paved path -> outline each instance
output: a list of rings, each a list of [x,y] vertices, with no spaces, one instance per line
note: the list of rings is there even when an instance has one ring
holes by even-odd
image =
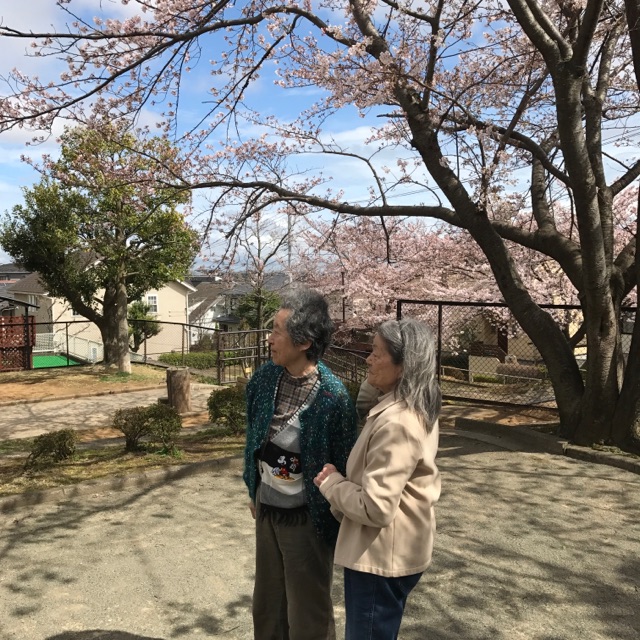
[[[636,640],[640,635],[640,476],[622,470],[547,454],[516,452],[448,433],[442,437],[439,462],[443,475],[443,496],[437,509],[438,527],[433,563],[410,599],[400,637],[406,640]],[[238,470],[234,468],[113,491],[98,487],[61,502],[25,507],[0,518],[0,640],[163,640],[213,638],[248,640],[252,637],[249,615],[253,572],[253,528]],[[337,571],[335,596],[340,638],[343,632],[343,599],[340,576]]]
[[[33,437],[42,433],[65,428],[86,429],[111,426],[114,412],[118,409],[152,404],[156,403],[159,397],[166,396],[166,387],[160,386],[151,390],[83,397],[63,400],[50,400],[26,404],[22,403],[0,406],[0,440],[28,437]],[[192,382],[191,387],[192,411],[207,411],[207,400],[215,386]]]

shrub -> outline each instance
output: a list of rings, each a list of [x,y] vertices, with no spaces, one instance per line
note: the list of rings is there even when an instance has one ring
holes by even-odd
[[[469,355],[466,353],[462,353],[454,354],[443,352],[440,359],[440,367],[451,367],[456,369],[469,370]]]
[[[201,337],[199,341],[191,346],[191,352],[210,352],[214,350],[216,346],[214,342],[214,338],[210,334],[206,334]]]
[[[35,438],[29,455],[25,464],[25,468],[30,468],[40,462],[57,462],[70,458],[75,454],[77,437],[76,432],[70,429],[64,429],[41,435]]]
[[[473,382],[496,383],[502,383],[502,379],[499,377],[491,375],[479,374],[473,374]]]
[[[513,378],[522,377],[520,378],[542,379],[546,378],[546,368],[535,365],[526,365],[514,363],[497,364],[496,371],[499,374]]]
[[[125,434],[125,451],[136,451],[142,448],[140,441],[144,436],[153,442],[162,443],[162,452],[175,452],[175,438],[180,433],[182,426],[182,420],[175,408],[165,404],[157,404],[145,407],[135,407],[116,410],[114,417],[113,426]]]
[[[176,449],[175,445],[175,441],[182,428],[182,418],[175,408],[167,404],[157,404],[146,407],[146,416],[150,429],[150,437],[154,441],[162,444],[162,452],[167,453],[175,453]]]
[[[353,382],[345,382],[344,384],[346,388],[353,403],[355,404],[359,391],[361,383]]]
[[[119,409],[115,411],[113,422],[113,427],[123,433],[125,437],[125,450],[130,452],[139,450],[141,448],[140,443],[140,439],[150,433],[150,426],[146,418],[146,407],[133,407],[131,408]]]
[[[215,368],[217,361],[217,356],[215,352],[192,352],[183,354],[178,352],[162,353],[158,358],[159,361],[172,366],[186,366],[195,369],[206,369]]]
[[[442,376],[452,378],[456,380],[465,381],[468,377],[468,371],[463,371],[457,368],[448,366],[442,366]]]
[[[225,423],[237,434],[242,432],[245,428],[246,424],[246,395],[244,386],[235,386],[213,391],[208,400],[208,409],[211,422],[216,423]]]

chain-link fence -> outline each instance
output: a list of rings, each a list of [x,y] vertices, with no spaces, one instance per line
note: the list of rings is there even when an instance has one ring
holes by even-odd
[[[505,304],[485,303],[399,300],[397,304],[397,317],[414,317],[425,322],[434,330],[438,347],[439,378],[444,396],[449,398],[555,408],[555,397],[545,364],[539,352],[517,322]],[[583,316],[580,307],[568,305],[540,305],[553,316],[572,344],[578,365],[583,368],[586,363],[586,343],[583,330]],[[621,331],[623,352],[628,353],[636,308],[624,308],[622,315]]]

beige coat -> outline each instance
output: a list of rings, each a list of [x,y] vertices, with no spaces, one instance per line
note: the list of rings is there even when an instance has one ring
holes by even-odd
[[[320,485],[320,491],[331,504],[335,516],[342,519],[335,552],[335,563],[354,570],[390,577],[399,577],[422,572],[430,564],[435,530],[434,506],[440,496],[440,477],[435,462],[438,445],[438,423],[429,435],[415,413],[410,411],[403,400],[396,400],[392,392],[381,397],[379,402],[370,412],[365,425],[348,459],[345,478],[339,473],[333,473]]]

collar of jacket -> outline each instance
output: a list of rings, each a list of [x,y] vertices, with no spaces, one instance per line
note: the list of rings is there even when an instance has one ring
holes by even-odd
[[[369,411],[368,418],[371,418],[386,410],[391,406],[397,404],[406,402],[401,398],[396,396],[395,389],[380,397],[378,403]]]

